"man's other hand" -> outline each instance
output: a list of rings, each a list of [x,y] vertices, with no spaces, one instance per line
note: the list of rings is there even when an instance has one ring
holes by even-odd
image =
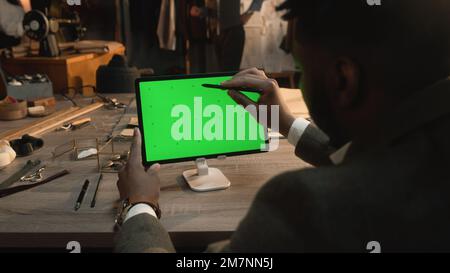
[[[132,146],[129,160],[126,166],[119,172],[119,180],[117,184],[120,194],[121,201],[128,198],[131,204],[142,203],[149,203],[155,205],[158,203],[160,194],[160,180],[158,176],[158,173],[160,169],[160,165],[156,164],[152,166],[146,171],[142,164],[141,145],[141,135],[139,129],[135,129],[134,134],[134,141]]]
[[[245,107],[252,104],[258,107],[260,105],[267,105],[270,113],[270,111],[271,106],[279,106],[279,125],[280,133],[286,137],[288,136],[291,127],[295,119],[282,97],[280,89],[276,80],[268,78],[264,71],[252,68],[243,71],[237,74],[230,80],[222,83],[222,86],[230,89],[228,92],[229,96],[239,104]],[[260,99],[256,104],[242,93],[232,89],[239,87],[249,87],[258,89],[262,91]],[[268,125],[270,128],[273,121],[270,120],[271,116],[268,112]]]

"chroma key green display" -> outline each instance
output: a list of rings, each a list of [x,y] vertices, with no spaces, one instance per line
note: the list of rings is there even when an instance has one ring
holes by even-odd
[[[203,87],[204,84],[219,84],[227,80],[231,79],[231,75],[199,75],[195,76],[159,77],[138,80],[136,85],[139,120],[143,139],[143,160],[145,164],[177,162],[191,160],[198,158],[212,158],[221,155],[228,156],[260,152],[264,151],[267,147],[267,131],[264,126],[260,125],[254,116],[228,96],[227,92],[223,90],[212,89]],[[261,95],[254,92],[241,92],[256,102]]]

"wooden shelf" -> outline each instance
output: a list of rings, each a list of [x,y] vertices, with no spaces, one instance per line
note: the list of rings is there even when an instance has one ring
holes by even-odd
[[[125,47],[121,47],[111,52],[102,54],[93,54],[93,53],[69,55],[57,57],[22,57],[2,60],[2,67],[7,74],[13,75],[34,74],[39,73],[48,75],[53,84],[54,93],[60,93],[70,87],[78,88],[85,85],[92,85],[96,86],[96,70],[102,65],[107,65],[115,54],[124,55],[125,53]],[[84,94],[89,96],[94,94]]]

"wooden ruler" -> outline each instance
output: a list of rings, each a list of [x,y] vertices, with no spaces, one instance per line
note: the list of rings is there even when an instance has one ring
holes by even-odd
[[[97,102],[82,108],[74,112],[72,112],[55,120],[55,122],[45,124],[44,126],[39,128],[30,134],[31,135],[37,137],[41,136],[48,132],[53,130],[72,120],[101,108],[104,104],[99,102]]]
[[[82,108],[77,107],[73,107],[56,112],[48,117],[39,120],[30,124],[28,124],[18,129],[11,130],[4,133],[0,134],[0,140],[11,140],[21,138],[23,135],[28,134],[32,136],[37,137],[41,136],[50,131],[55,129],[72,120],[101,108],[105,104],[97,102]]]
[[[9,140],[19,138],[24,135],[43,125],[43,124],[51,122],[65,115],[80,109],[79,107],[72,107],[70,108],[64,109],[56,112],[47,117],[28,124],[20,128],[7,131],[4,133],[0,134],[0,139]]]

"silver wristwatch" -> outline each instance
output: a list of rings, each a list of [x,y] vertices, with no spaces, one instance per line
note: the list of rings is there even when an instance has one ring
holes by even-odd
[[[115,229],[120,229],[124,222],[127,214],[128,212],[133,206],[134,205],[129,202],[129,199],[121,200],[115,220]]]

